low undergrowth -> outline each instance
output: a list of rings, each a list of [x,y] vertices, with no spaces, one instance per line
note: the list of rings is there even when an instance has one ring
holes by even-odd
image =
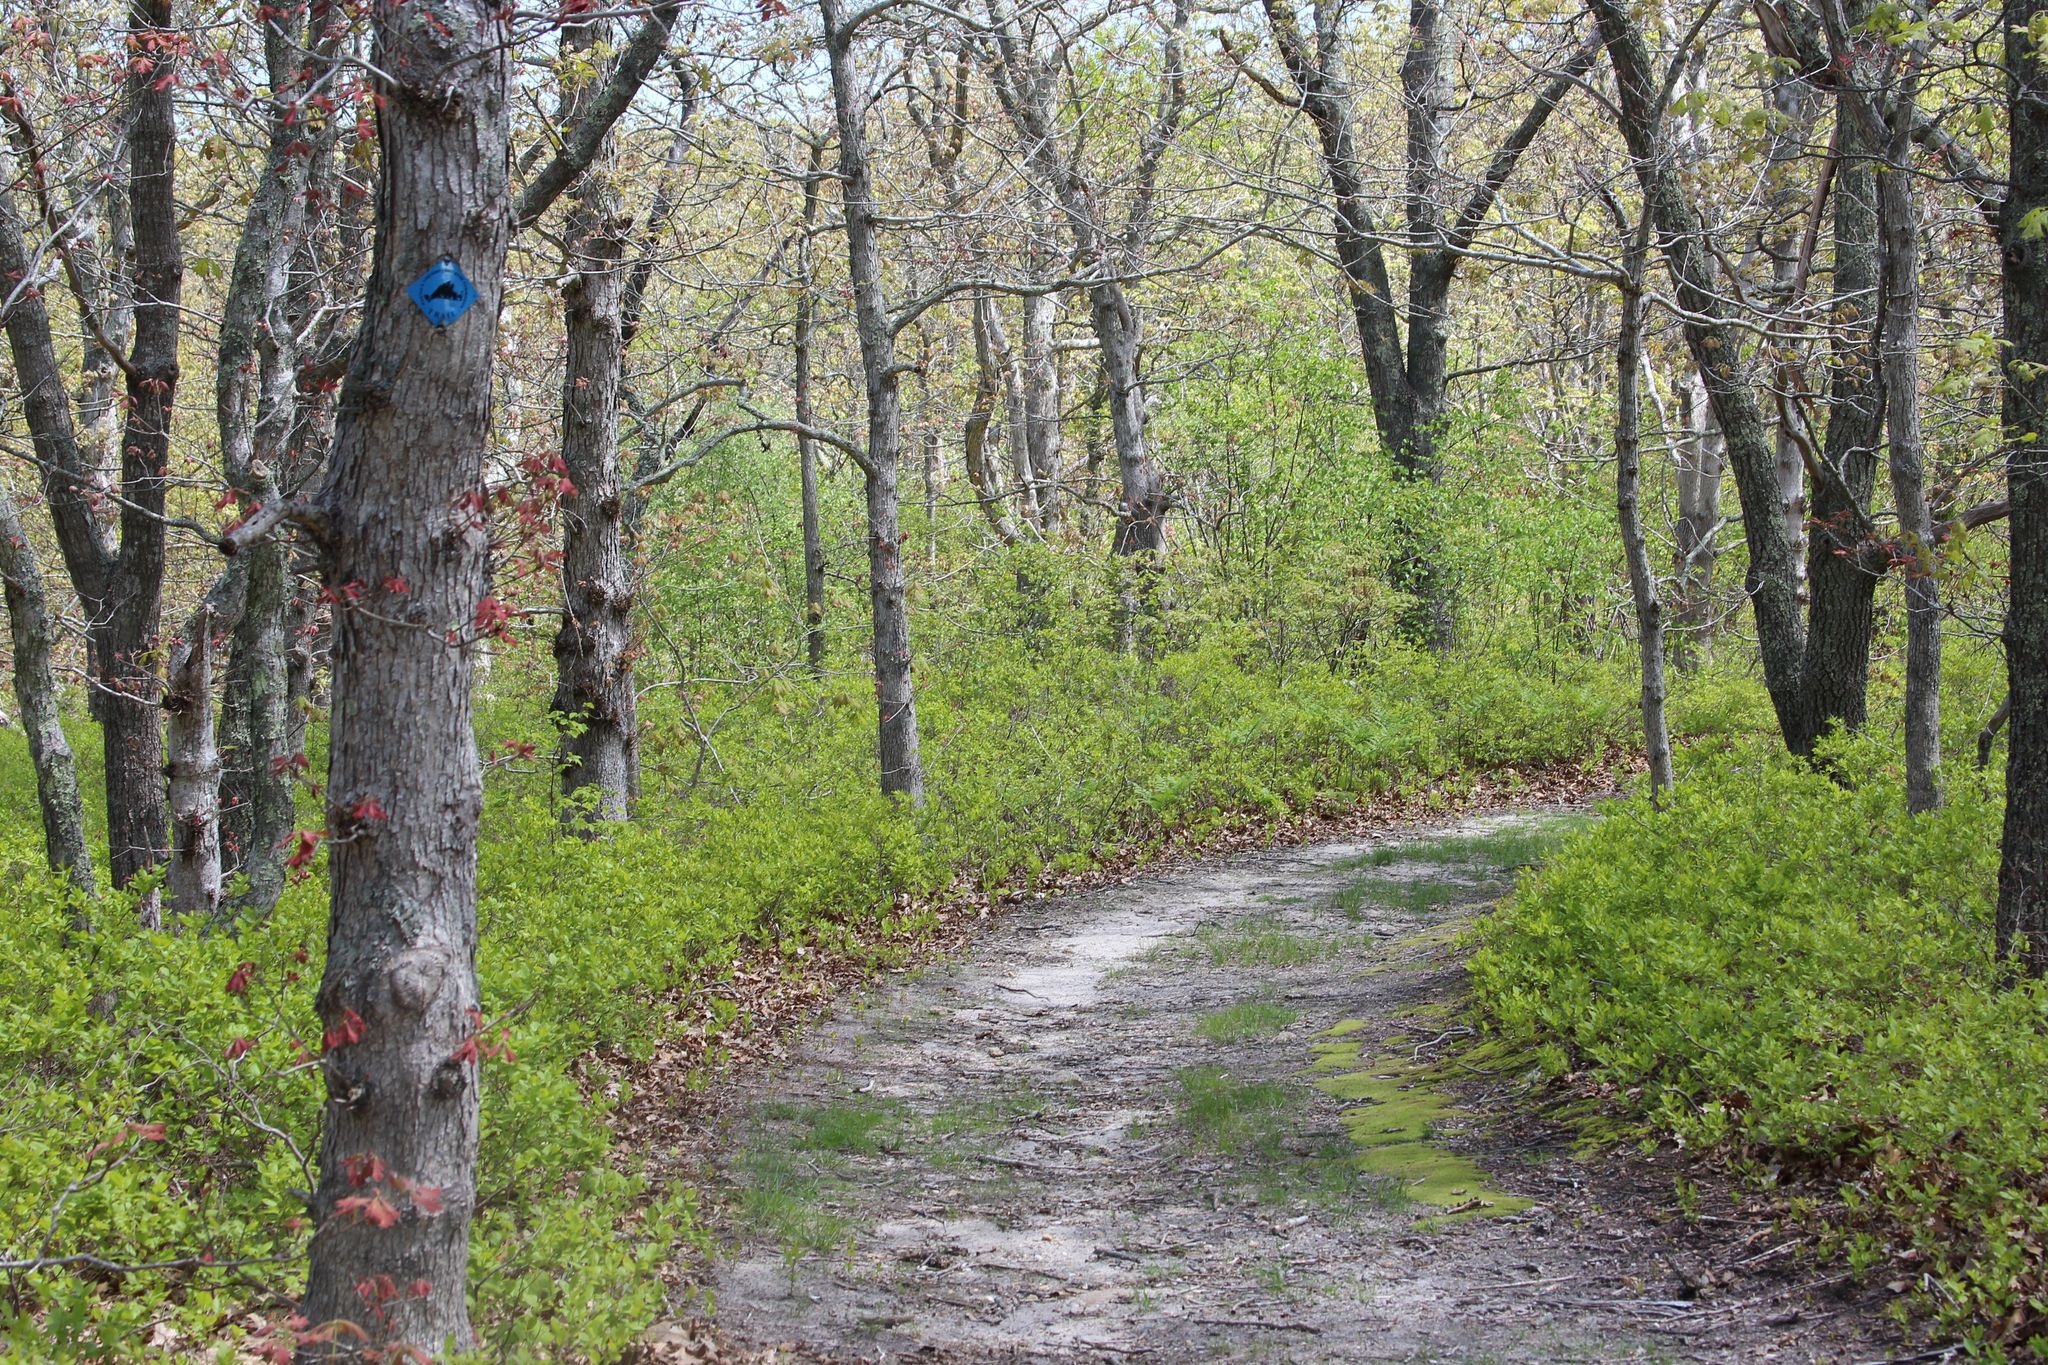
[[[2048,987],[2012,981],[1993,960],[1992,933],[2003,777],[1952,768],[1944,810],[1910,818],[1904,811],[1895,756],[1871,740],[1844,743],[1831,754],[1839,782],[1759,745],[1737,745],[1691,766],[1662,811],[1639,797],[1614,804],[1600,822],[1559,848],[1480,929],[1471,973],[1480,1010],[1511,1045],[1536,1047],[1548,1070],[1597,1089],[1608,1112],[1630,1106],[1649,1131],[1729,1158],[1763,1178],[1794,1164],[1840,1186],[1841,1205],[1823,1215],[1853,1268],[1905,1267],[1935,1328],[1996,1357],[2048,1355]]]
[[[1631,735],[1630,680],[1590,663],[1530,675],[1502,663],[1461,662],[1455,672],[1393,654],[1369,675],[1251,663],[1224,638],[1145,664],[1087,644],[993,635],[920,676],[932,800],[921,812],[892,807],[872,792],[872,697],[862,677],[770,678],[647,697],[641,820],[595,842],[564,836],[547,766],[544,660],[501,659],[479,722],[490,771],[480,864],[481,979],[489,1022],[472,1307],[492,1360],[611,1359],[665,1307],[655,1267],[704,1234],[691,1194],[651,1190],[632,1153],[616,1150],[606,1113],[628,1096],[585,1079],[591,1050],[645,1056],[677,1021],[668,1005],[679,989],[710,997],[723,1027],[745,1027],[743,990],[719,976],[746,948],[777,947],[792,965],[822,949],[887,958],[930,928],[932,899],[960,885],[1007,888],[1240,819],[1362,800],[1458,771],[1595,758]],[[303,1265],[320,1104],[314,1003],[325,941],[324,854],[267,918],[232,932],[147,933],[136,927],[133,893],[82,904],[44,871],[25,755],[11,736],[0,749],[0,869],[13,892],[0,934],[0,1261],[13,1263],[0,1304],[0,1337],[26,1359],[111,1359],[230,1348],[289,1313]],[[83,756],[97,747],[81,722],[73,738]]]

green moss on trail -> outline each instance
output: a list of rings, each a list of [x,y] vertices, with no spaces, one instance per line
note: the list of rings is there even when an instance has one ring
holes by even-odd
[[[1403,1047],[1412,1048],[1418,1040],[1390,1038],[1381,1054],[1369,1058],[1354,1036],[1366,1026],[1363,1020],[1346,1020],[1328,1029],[1314,1047],[1316,1057],[1310,1069],[1317,1088],[1348,1105],[1342,1117],[1357,1149],[1353,1164],[1364,1174],[1395,1184],[1411,1202],[1439,1211],[1420,1220],[1419,1224],[1520,1212],[1534,1202],[1494,1188],[1476,1163],[1446,1147],[1439,1139],[1440,1130],[1458,1117],[1452,1098],[1441,1088],[1441,1067],[1415,1061]]]

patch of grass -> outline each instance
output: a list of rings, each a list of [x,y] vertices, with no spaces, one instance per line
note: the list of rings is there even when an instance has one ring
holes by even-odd
[[[902,1106],[892,1101],[845,1100],[816,1105],[777,1103],[764,1106],[761,1114],[769,1120],[790,1125],[797,1130],[790,1136],[790,1145],[796,1150],[871,1155],[883,1149],[901,1124]]]
[[[924,1120],[925,1131],[933,1138],[942,1139],[988,1136],[1004,1130],[1025,1119],[1039,1117],[1053,1107],[1046,1099],[1028,1086],[1021,1085],[980,1095],[935,1111]]]
[[[1549,856],[1569,838],[1593,825],[1594,817],[1567,815],[1530,823],[1519,823],[1481,834],[1446,837],[1413,843],[1382,846],[1337,864],[1343,868],[1385,867],[1397,863],[1413,863],[1499,874],[1535,865]]]
[[[1306,965],[1327,960],[1340,950],[1341,943],[1327,936],[1305,935],[1284,928],[1277,920],[1264,919],[1223,927],[1206,927],[1196,932],[1197,950],[1206,955],[1212,965],[1248,967],[1260,966],[1289,967]]]
[[[776,1242],[790,1266],[807,1256],[837,1250],[850,1240],[851,1222],[824,1207],[826,1179],[822,1171],[788,1149],[766,1146],[749,1147],[737,1164],[740,1183],[738,1214],[749,1227]]]
[[[1179,1072],[1179,1116],[1199,1145],[1243,1162],[1247,1182],[1262,1203],[1278,1206],[1306,1203],[1339,1208],[1363,1196],[1375,1203],[1403,1202],[1399,1189],[1388,1182],[1360,1175],[1351,1143],[1343,1134],[1316,1134],[1300,1132],[1304,1092],[1286,1083],[1239,1080],[1222,1067],[1198,1066]]]
[[[1305,1204],[1324,1209],[1342,1209],[1362,1203],[1391,1211],[1405,1210],[1412,1202],[1408,1192],[1400,1182],[1360,1168],[1352,1140],[1346,1133],[1327,1133],[1293,1143],[1285,1158],[1259,1168],[1254,1183],[1262,1203],[1278,1206]]]
[[[975,1159],[991,1152],[999,1136],[1019,1123],[1043,1117],[1056,1106],[1028,1086],[1020,1085],[998,1090],[975,1094],[922,1117],[914,1136],[925,1144],[922,1155],[932,1166],[958,1170],[970,1167],[976,1181],[1013,1178],[1011,1173],[998,1168],[988,1169]]]
[[[1371,902],[1416,915],[1424,915],[1444,906],[1457,903],[1467,892],[1467,888],[1435,880],[1369,876],[1339,890],[1333,899],[1334,905],[1354,921],[1361,918],[1364,905]]]
[[[1300,1104],[1300,1095],[1284,1083],[1240,1081],[1222,1067],[1198,1066],[1185,1069],[1178,1074],[1180,1112],[1184,1123],[1201,1144],[1226,1155],[1278,1155],[1284,1128],[1283,1119]]]
[[[1272,1036],[1283,1031],[1299,1019],[1297,1011],[1269,1001],[1243,1001],[1204,1015],[1197,1025],[1197,1034],[1210,1041],[1225,1044]]]

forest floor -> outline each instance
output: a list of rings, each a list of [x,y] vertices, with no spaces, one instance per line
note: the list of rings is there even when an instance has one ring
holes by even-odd
[[[1601,1361],[1860,1361],[1915,1357],[1881,1311],[1889,1294],[1814,1256],[1800,1227],[1780,1224],[1781,1202],[1690,1165],[1684,1154],[1589,1141],[1585,1097],[1572,1113],[1522,1060],[1473,1046],[1458,1020],[1464,982],[1456,929],[1510,888],[1514,871],[1570,813],[1556,806],[1484,815],[1361,838],[1203,860],[1016,907],[945,960],[855,992],[797,1037],[782,1064],[735,1068],[697,1107],[709,1117],[667,1164],[704,1182],[725,1246],[687,1274],[716,1306],[711,1325],[677,1320],[650,1333],[644,1359],[766,1362]]]

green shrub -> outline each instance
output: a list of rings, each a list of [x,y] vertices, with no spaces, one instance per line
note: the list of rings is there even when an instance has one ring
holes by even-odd
[[[1991,942],[2003,783],[1952,766],[1945,809],[1913,818],[1904,813],[1895,757],[1873,738],[1834,746],[1838,783],[1756,741],[1694,763],[1660,812],[1639,797],[1615,804],[1599,824],[1562,847],[1481,929],[1471,972],[1479,1008],[1508,1038],[1537,1046],[1552,1072],[1580,1071],[1634,1096],[1648,1128],[1689,1143],[1839,1169],[1852,1216],[1844,1231],[1860,1262],[1890,1238],[1926,1264],[1943,1288],[1930,1302],[1944,1326],[1985,1344],[2048,1346],[2041,1327],[2048,1308],[2048,1181],[2048,988],[2010,982],[1994,963]]]
[[[648,695],[641,819],[594,841],[563,834],[553,772],[515,759],[521,744],[548,750],[546,651],[501,654],[478,723],[490,771],[479,855],[480,972],[487,1016],[508,1021],[516,1060],[486,1065],[473,1302],[480,1333],[497,1359],[607,1359],[661,1308],[652,1266],[701,1234],[685,1190],[652,1215],[633,1154],[614,1149],[603,1096],[578,1083],[577,1060],[594,1048],[645,1056],[672,1023],[666,1004],[680,984],[709,988],[748,945],[854,951],[887,960],[931,923],[919,906],[960,878],[993,889],[1241,817],[1359,799],[1454,769],[1589,758],[1630,734],[1629,680],[1590,663],[1524,675],[1503,661],[1469,661],[1454,669],[1397,653],[1367,671],[1277,667],[1243,632],[1220,626],[1147,663],[1108,651],[1069,618],[1094,604],[1042,569],[1045,579],[984,603],[1010,629],[963,635],[920,672],[920,710],[933,799],[922,811],[891,806],[872,790],[872,689],[860,675],[752,680]],[[131,894],[84,906],[44,871],[19,739],[1,737],[0,768],[9,794],[0,852],[16,901],[0,928],[0,1259],[83,1253],[130,1265],[208,1255],[238,1270],[95,1276],[59,1271],[23,1276],[0,1334],[52,1359],[146,1356],[150,1330],[203,1339],[299,1277],[321,1094],[304,1046],[319,1039],[312,1002],[325,940],[324,856],[269,917],[236,935],[140,931]],[[82,754],[97,747],[83,724],[73,734]],[[730,1000],[718,1016],[746,1027]]]

